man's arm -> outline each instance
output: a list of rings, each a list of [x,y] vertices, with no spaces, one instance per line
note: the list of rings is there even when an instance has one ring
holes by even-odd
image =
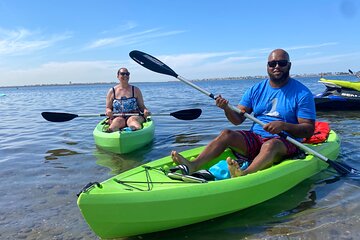
[[[242,113],[237,113],[239,112],[234,111],[230,108],[228,104],[229,104],[228,100],[225,99],[220,95],[216,97],[216,106],[224,110],[225,115],[230,122],[235,125],[238,125],[244,122],[245,118],[243,112],[249,112],[247,113],[251,112],[251,109],[249,109],[241,105],[238,105],[237,107]]]
[[[225,115],[230,122],[235,125],[239,125],[245,121],[246,117],[244,116],[244,112],[247,112],[248,110],[248,109],[241,105],[238,105],[237,107],[242,113],[239,113],[234,111],[229,107],[227,107],[224,109]]]

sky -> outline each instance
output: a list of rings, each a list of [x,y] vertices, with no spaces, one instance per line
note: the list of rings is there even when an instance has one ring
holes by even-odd
[[[291,74],[305,74],[325,72],[346,72],[350,69],[360,72],[360,0],[283,0],[275,1],[253,0],[225,0],[219,1],[203,0],[48,0],[0,0],[0,86],[16,86],[40,84],[55,84],[116,82],[117,68],[127,67],[131,73],[130,82],[148,82],[173,81],[172,77],[152,72],[135,63],[128,55],[131,50],[141,50],[159,59],[172,68],[176,73],[189,80],[208,78],[266,75],[266,64],[269,53],[276,48],[282,48],[290,54],[292,65]]]

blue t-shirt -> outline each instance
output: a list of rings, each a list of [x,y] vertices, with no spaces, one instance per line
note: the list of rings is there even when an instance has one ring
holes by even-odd
[[[252,109],[255,117],[264,123],[268,123],[274,121],[281,121],[289,123],[298,124],[298,118],[316,120],[316,113],[313,95],[309,89],[297,80],[290,78],[287,84],[280,88],[274,88],[270,86],[269,79],[267,79],[256,84],[245,92],[239,104]],[[251,131],[265,138],[276,136],[271,134],[263,129],[264,128],[255,122],[251,127]]]

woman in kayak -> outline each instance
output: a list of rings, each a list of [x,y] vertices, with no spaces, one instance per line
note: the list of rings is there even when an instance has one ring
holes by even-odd
[[[119,131],[118,130],[126,127],[130,130],[138,130],[142,128],[142,124],[150,114],[150,113],[144,104],[143,96],[139,88],[129,84],[130,73],[127,68],[120,68],[117,73],[117,77],[119,80],[119,84],[109,90],[107,94],[106,101],[106,109],[105,114],[109,117],[110,125],[107,132]],[[139,115],[131,116],[118,116],[114,117],[113,113],[139,113]]]
[[[180,165],[185,165],[189,173],[196,171],[203,165],[221,154],[227,147],[231,148],[236,156],[240,155],[247,158],[250,164],[246,169],[241,169],[238,162],[230,158],[227,159],[228,167],[231,177],[235,177],[248,174],[269,167],[274,163],[278,162],[285,158],[295,154],[297,150],[296,146],[277,135],[275,135],[284,131],[299,140],[311,137],[314,131],[314,127],[316,116],[315,106],[313,96],[311,92],[308,88],[298,81],[289,77],[291,65],[290,59],[288,53],[281,49],[276,49],[271,52],[268,58],[267,69],[269,78],[258,83],[246,91],[239,103],[238,107],[242,112],[253,113],[255,117],[267,124],[263,127],[255,122],[249,131],[239,130],[240,131],[223,130],[218,137],[208,144],[204,151],[193,161],[189,161],[175,151],[171,151],[171,156],[174,162]],[[240,114],[232,110],[228,105],[228,101],[220,95],[216,99],[216,105],[223,110],[228,120],[235,125],[243,123],[245,119],[244,114]]]

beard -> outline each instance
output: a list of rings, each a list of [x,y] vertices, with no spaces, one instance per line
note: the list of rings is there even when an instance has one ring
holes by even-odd
[[[276,75],[274,73],[270,72],[268,73],[271,81],[272,81],[277,84],[280,84],[286,82],[289,77],[289,70],[286,71],[281,73],[282,74]]]

